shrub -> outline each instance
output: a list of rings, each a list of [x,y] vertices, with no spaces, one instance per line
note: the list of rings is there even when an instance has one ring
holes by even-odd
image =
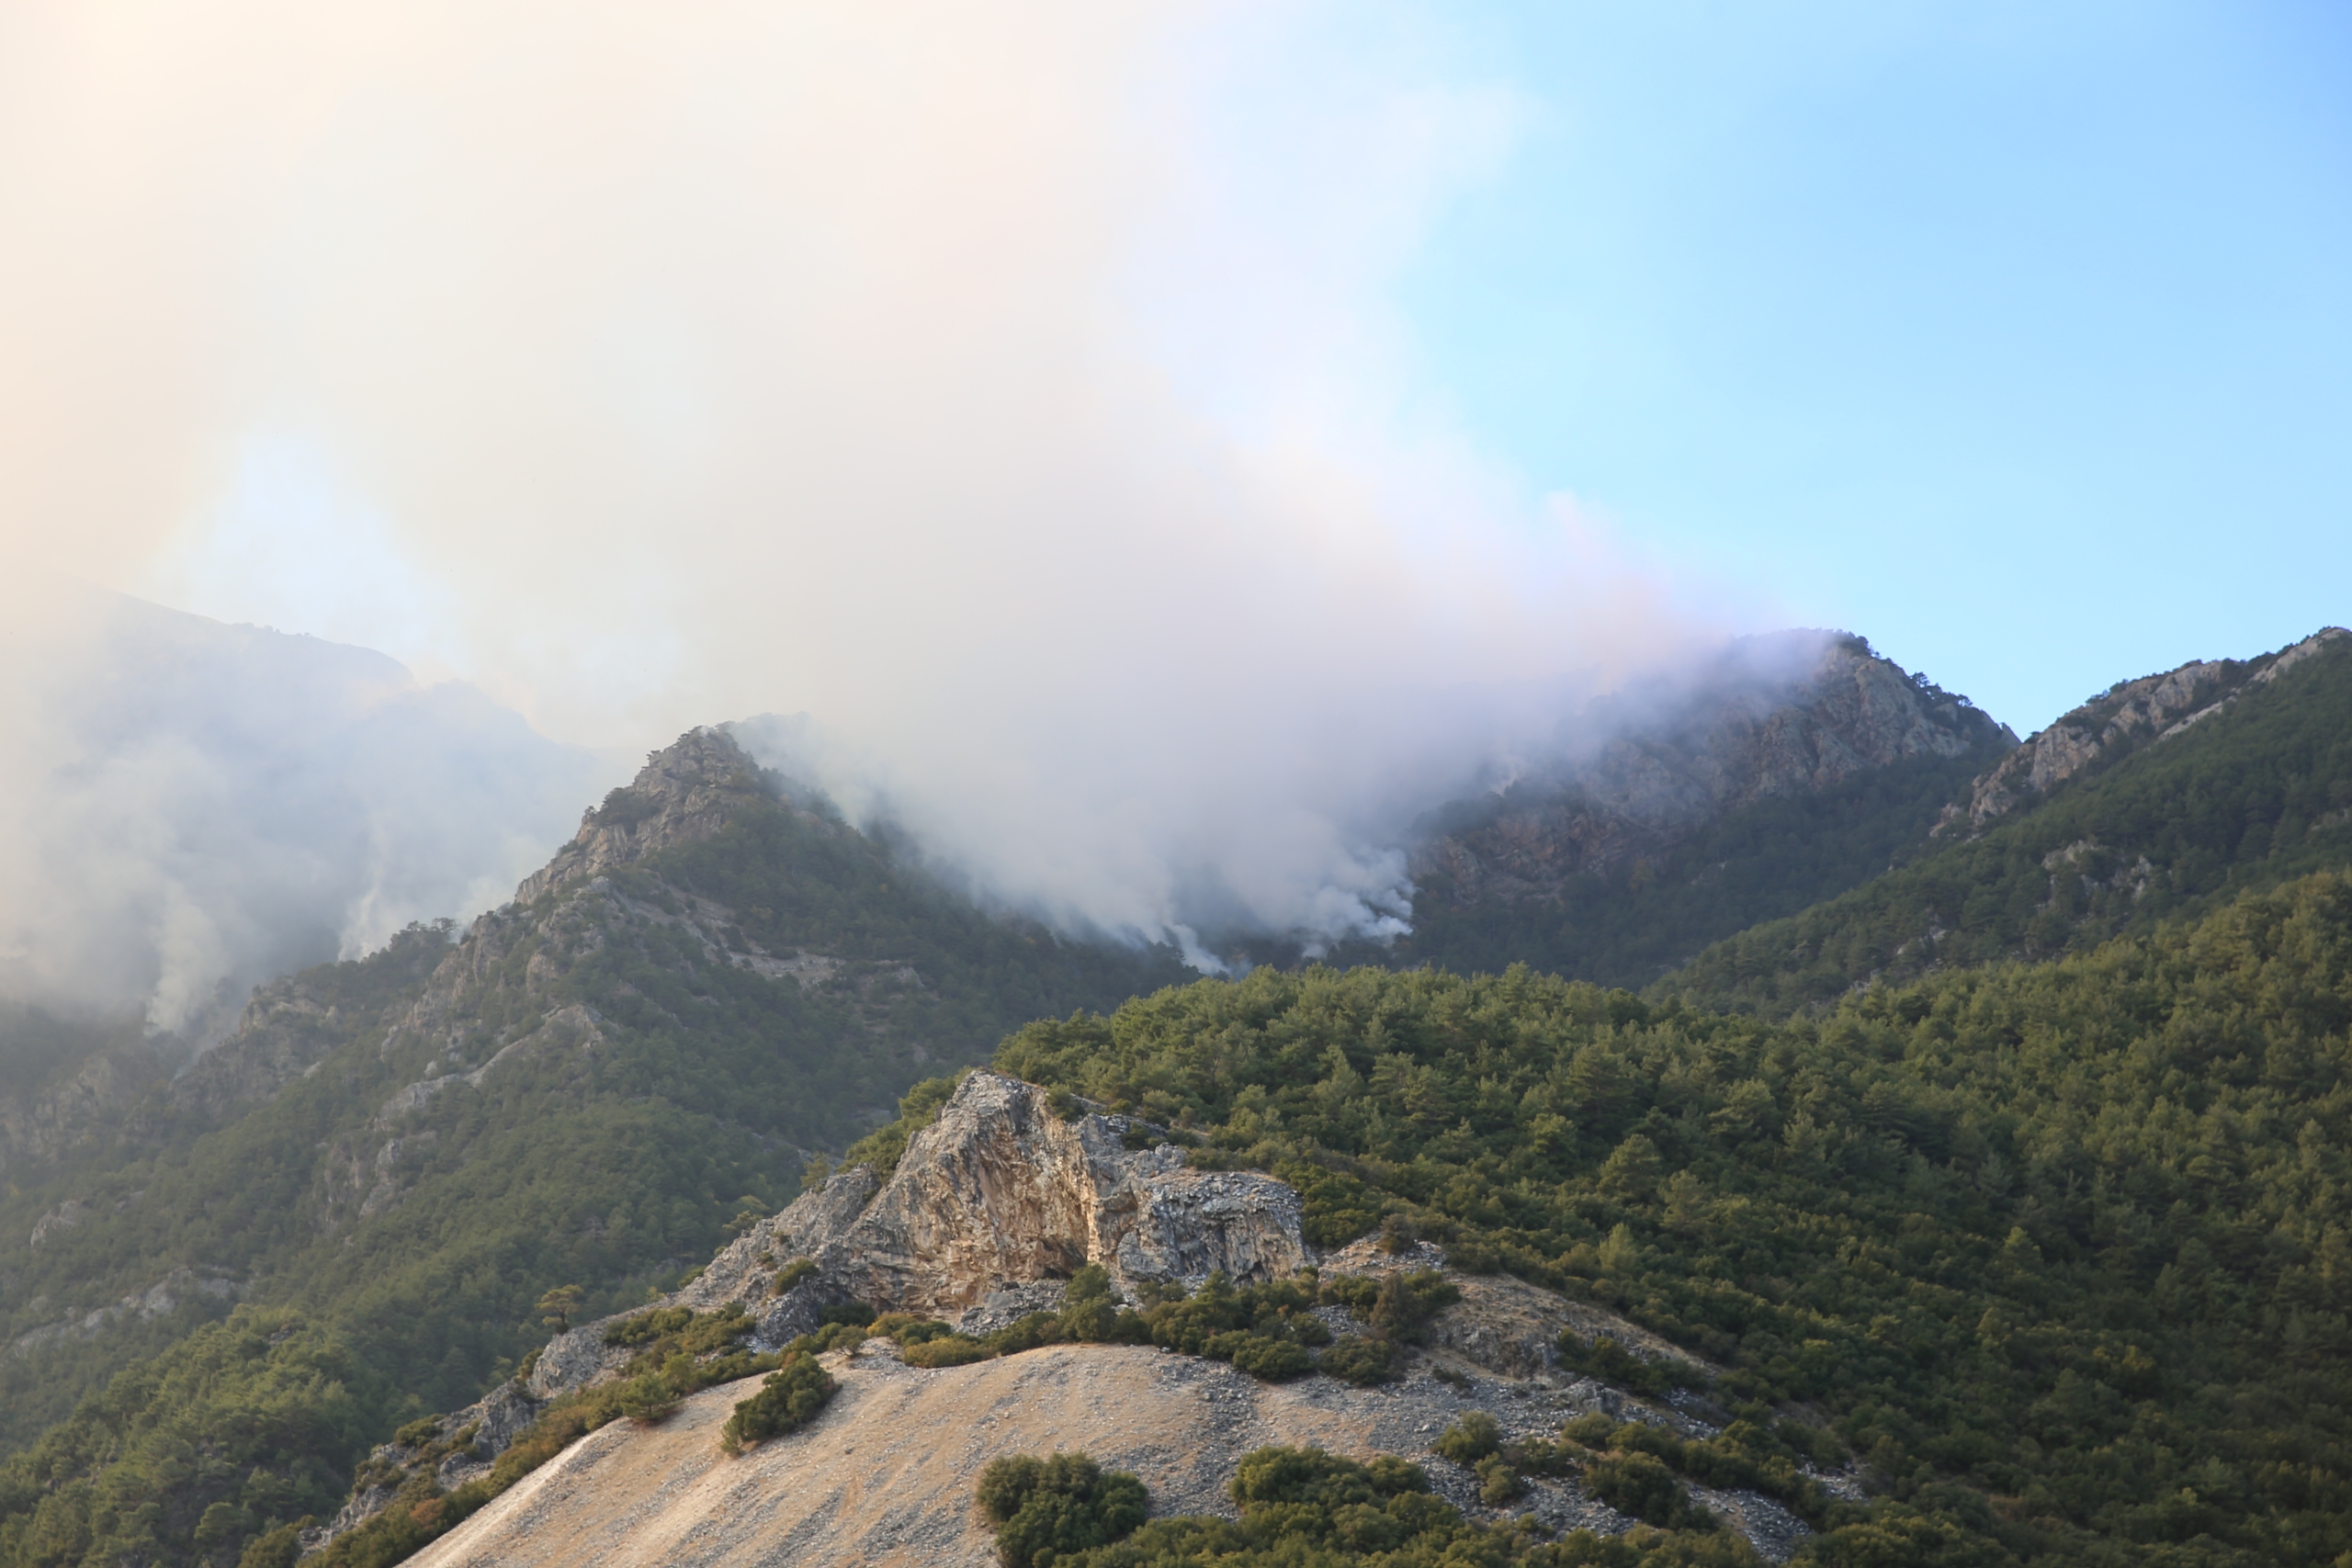
[[[921,1318],[912,1314],[894,1314],[882,1315],[866,1326],[869,1337],[890,1337],[905,1347],[951,1336],[956,1331],[943,1320]]]
[[[1464,1416],[1445,1430],[1433,1446],[1436,1452],[1457,1464],[1471,1468],[1499,1450],[1502,1442],[1499,1427],[1493,1416],[1482,1411],[1473,1411]]]
[[[1370,1314],[1373,1326],[1400,1343],[1422,1343],[1426,1337],[1426,1325],[1438,1311],[1460,1300],[1460,1290],[1435,1270],[1391,1274],[1383,1280]]]
[[[394,1442],[401,1446],[413,1449],[423,1448],[438,1437],[440,1429],[440,1417],[429,1416],[408,1423],[401,1427],[394,1433]]]
[[[1322,1352],[1317,1364],[1321,1371],[1359,1386],[1370,1386],[1387,1381],[1394,1359],[1393,1348],[1385,1339],[1375,1337],[1352,1337],[1344,1338]]]
[[[1105,1473],[1086,1455],[1057,1453],[1043,1460],[1028,1455],[1009,1455],[991,1461],[982,1473],[977,1495],[980,1507],[995,1529],[1000,1559],[1009,1568],[1041,1568],[1060,1557],[1106,1545],[1133,1532],[1146,1518],[1147,1493],[1139,1479],[1127,1472]]]
[[[1489,1506],[1499,1506],[1523,1495],[1528,1488],[1517,1472],[1500,1454],[1493,1454],[1476,1462],[1475,1469],[1480,1480],[1480,1498]]]
[[[903,1345],[901,1358],[908,1366],[934,1370],[966,1365],[995,1358],[999,1352],[981,1341],[958,1333]]]
[[[808,1353],[788,1355],[784,1364],[767,1376],[760,1392],[738,1404],[721,1432],[721,1446],[729,1455],[739,1454],[745,1446],[789,1433],[812,1421],[832,1397],[838,1385],[828,1371]]]
[[[775,1276],[772,1285],[772,1293],[780,1296],[790,1292],[805,1279],[819,1272],[819,1265],[812,1258],[801,1258],[787,1262]]]
[[[1253,1451],[1240,1461],[1229,1488],[1234,1501],[1247,1512],[1254,1506],[1279,1504],[1325,1506],[1374,1502],[1383,1497],[1429,1491],[1428,1477],[1419,1467],[1394,1456],[1380,1456],[1368,1465],[1340,1458],[1317,1448],[1265,1447]]]
[[[1587,1345],[1570,1329],[1563,1329],[1556,1343],[1561,1364],[1570,1370],[1601,1379],[1651,1397],[1660,1397],[1678,1388],[1706,1389],[1713,1380],[1693,1363],[1671,1356],[1645,1359],[1623,1348],[1613,1337],[1602,1337]]]
[[[1675,1529],[1706,1529],[1713,1527],[1713,1516],[1694,1505],[1666,1463],[1652,1454],[1636,1451],[1600,1459],[1587,1468],[1582,1483],[1585,1492],[1613,1508],[1654,1525]]]
[[[607,1327],[602,1337],[604,1344],[615,1347],[632,1347],[650,1344],[661,1338],[682,1331],[692,1323],[695,1315],[690,1308],[673,1307],[635,1314]]]
[[[237,1568],[293,1568],[301,1554],[300,1532],[313,1522],[312,1517],[306,1516],[301,1519],[277,1528],[263,1534],[247,1545],[238,1561]]]
[[[659,1371],[648,1370],[622,1383],[617,1398],[617,1408],[620,1415],[641,1425],[654,1425],[674,1414],[681,1404],[683,1392],[678,1382]]]

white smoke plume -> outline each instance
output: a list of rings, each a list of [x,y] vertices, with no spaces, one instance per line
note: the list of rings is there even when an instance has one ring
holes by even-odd
[[[876,801],[986,890],[1084,927],[1164,937],[1207,918],[1337,936],[1395,931],[1409,904],[1391,824],[1577,701],[1725,624],[1723,606],[1626,554],[1568,501],[1532,498],[1448,423],[1390,299],[1435,214],[1508,153],[1526,106],[1464,66],[1431,14],[1394,6],[882,3],[604,6],[442,0],[383,8],[239,0],[198,9],[33,0],[0,11],[0,193],[18,237],[0,255],[0,520],[10,552],[190,609],[379,645],[424,673],[465,675],[551,736],[608,749],[655,746],[692,724],[763,712],[812,715],[829,785]]]
[[[405,924],[501,903],[571,826],[609,763],[534,735],[521,720],[460,682],[422,685],[384,655],[249,626],[229,626],[73,584],[49,582],[36,605],[15,593],[0,649],[10,675],[5,823],[0,823],[0,993],[76,1015],[143,1008],[149,1028],[180,1032],[199,1046],[232,1020],[249,984],[292,967],[371,950]]]

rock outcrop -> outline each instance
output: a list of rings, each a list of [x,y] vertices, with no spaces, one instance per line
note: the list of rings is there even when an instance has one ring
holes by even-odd
[[[804,1198],[730,1248],[737,1256],[806,1255],[818,1262],[824,1289],[886,1309],[958,1314],[1003,1285],[1067,1276],[1088,1263],[1102,1265],[1123,1285],[1180,1280],[1194,1283],[1217,1271],[1238,1282],[1284,1276],[1312,1260],[1300,1231],[1302,1207],[1295,1190],[1268,1176],[1187,1168],[1183,1148],[1166,1143],[1137,1151],[1125,1145],[1141,1125],[1125,1117],[1091,1113],[1066,1122],[1056,1117],[1036,1088],[990,1071],[967,1075],[935,1122],[914,1134],[894,1175],[843,1224],[847,1203],[821,1191]],[[854,1190],[866,1179],[854,1172],[830,1181]]]
[[[1417,881],[1436,883],[1454,904],[1553,897],[1572,875],[1616,872],[1662,853],[1724,814],[1758,802],[1826,790],[1865,771],[1916,758],[1955,758],[2016,739],[2012,733],[1962,699],[1911,676],[1853,637],[1787,634],[1746,645],[1718,669],[1671,691],[1629,694],[1617,701],[1618,717],[1600,720],[1613,737],[1595,748],[1537,770],[1481,806],[1452,807],[1448,815],[1460,825],[1423,841],[1409,861]]]
[[[1977,829],[2098,764],[2110,762],[2136,749],[2179,735],[2251,691],[2260,688],[2351,633],[2328,626],[2275,654],[2250,660],[2193,660],[2170,671],[2119,683],[2032,735],[1973,784],[1968,799],[1947,809],[1935,832]]]
[[[255,987],[233,1032],[201,1056],[171,1086],[173,1102],[209,1119],[223,1118],[235,1108],[266,1100],[348,1038],[351,1025],[335,1001],[322,997],[298,975]]]
[[[712,836],[729,825],[747,806],[774,800],[775,793],[762,782],[759,769],[730,736],[717,728],[696,728],[668,748],[652,754],[628,787],[614,790],[603,805],[585,813],[574,839],[560,848],[549,863],[517,886],[515,902],[527,905],[544,894],[588,880],[604,872],[639,861],[664,849]]]
[[[49,1162],[119,1125],[150,1096],[162,1089],[186,1059],[185,1049],[175,1036],[164,1035],[143,1039],[120,1040],[102,1048],[55,1080],[31,1092],[0,1097],[0,1173],[15,1173],[26,1167]]]
[[[1127,1147],[1145,1125],[1126,1117],[1092,1113],[1060,1121],[1035,1087],[989,1071],[970,1072],[933,1124],[917,1133],[887,1181],[864,1166],[838,1173],[726,1247],[670,1303],[707,1312],[741,1301],[756,1315],[761,1343],[774,1348],[813,1327],[823,1306],[843,1302],[949,1317],[988,1318],[990,1300],[1010,1289],[1065,1279],[1088,1263],[1102,1265],[1125,1291],[1160,1280],[1197,1284],[1213,1271],[1240,1283],[1285,1276],[1315,1259],[1301,1232],[1302,1202],[1290,1186],[1261,1173],[1191,1170],[1180,1146]],[[591,1382],[618,1369],[628,1355],[602,1343],[610,1318],[560,1335],[543,1352],[529,1382],[540,1398]],[[807,1258],[817,1266],[782,1297],[770,1292],[782,1262]]]

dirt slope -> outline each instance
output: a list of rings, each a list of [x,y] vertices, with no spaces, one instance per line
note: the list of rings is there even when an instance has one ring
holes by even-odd
[[[1320,1376],[1281,1386],[1260,1383],[1220,1363],[1136,1347],[1056,1347],[954,1370],[913,1371],[881,1350],[827,1358],[842,1385],[834,1402],[812,1427],[729,1461],[718,1448],[718,1431],[752,1381],[705,1391],[658,1428],[617,1422],[583,1439],[412,1561],[419,1568],[526,1568],[578,1565],[702,1568],[832,1564],[991,1565],[995,1553],[971,1500],[981,1468],[999,1454],[1072,1449],[1143,1477],[1157,1513],[1232,1512],[1225,1490],[1240,1457],[1266,1443],[1315,1444],[1354,1458],[1392,1451],[1421,1461],[1451,1501],[1470,1502],[1469,1475],[1428,1453],[1435,1436],[1474,1404],[1498,1410],[1509,1429],[1547,1431],[1596,1399],[1594,1386],[1476,1381],[1453,1385],[1424,1375],[1385,1389],[1358,1390]],[[1617,1529],[1629,1523],[1564,1488],[1546,1486],[1532,1504],[1555,1526]],[[1774,1519],[1759,1533],[1769,1536],[1794,1522]]]

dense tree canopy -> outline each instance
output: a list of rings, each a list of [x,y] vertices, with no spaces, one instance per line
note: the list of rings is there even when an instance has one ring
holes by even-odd
[[[2346,1222],[2352,1087],[2352,883],[2331,873],[2245,898],[2200,922],[2041,965],[1996,967],[1868,991],[1818,1019],[1774,1024],[1513,971],[1494,978],[1317,969],[1165,991],[1105,1016],[1030,1025],[999,1050],[1000,1067],[1196,1129],[1215,1157],[1272,1168],[1303,1188],[1317,1240],[1345,1240],[1394,1213],[1453,1241],[1464,1262],[1498,1265],[1610,1304],[1732,1368],[1717,1390],[1730,1414],[1766,1417],[1802,1403],[1826,1412],[1894,1506],[1979,1542],[1990,1561],[2330,1563],[2352,1546],[2352,1236]]]

